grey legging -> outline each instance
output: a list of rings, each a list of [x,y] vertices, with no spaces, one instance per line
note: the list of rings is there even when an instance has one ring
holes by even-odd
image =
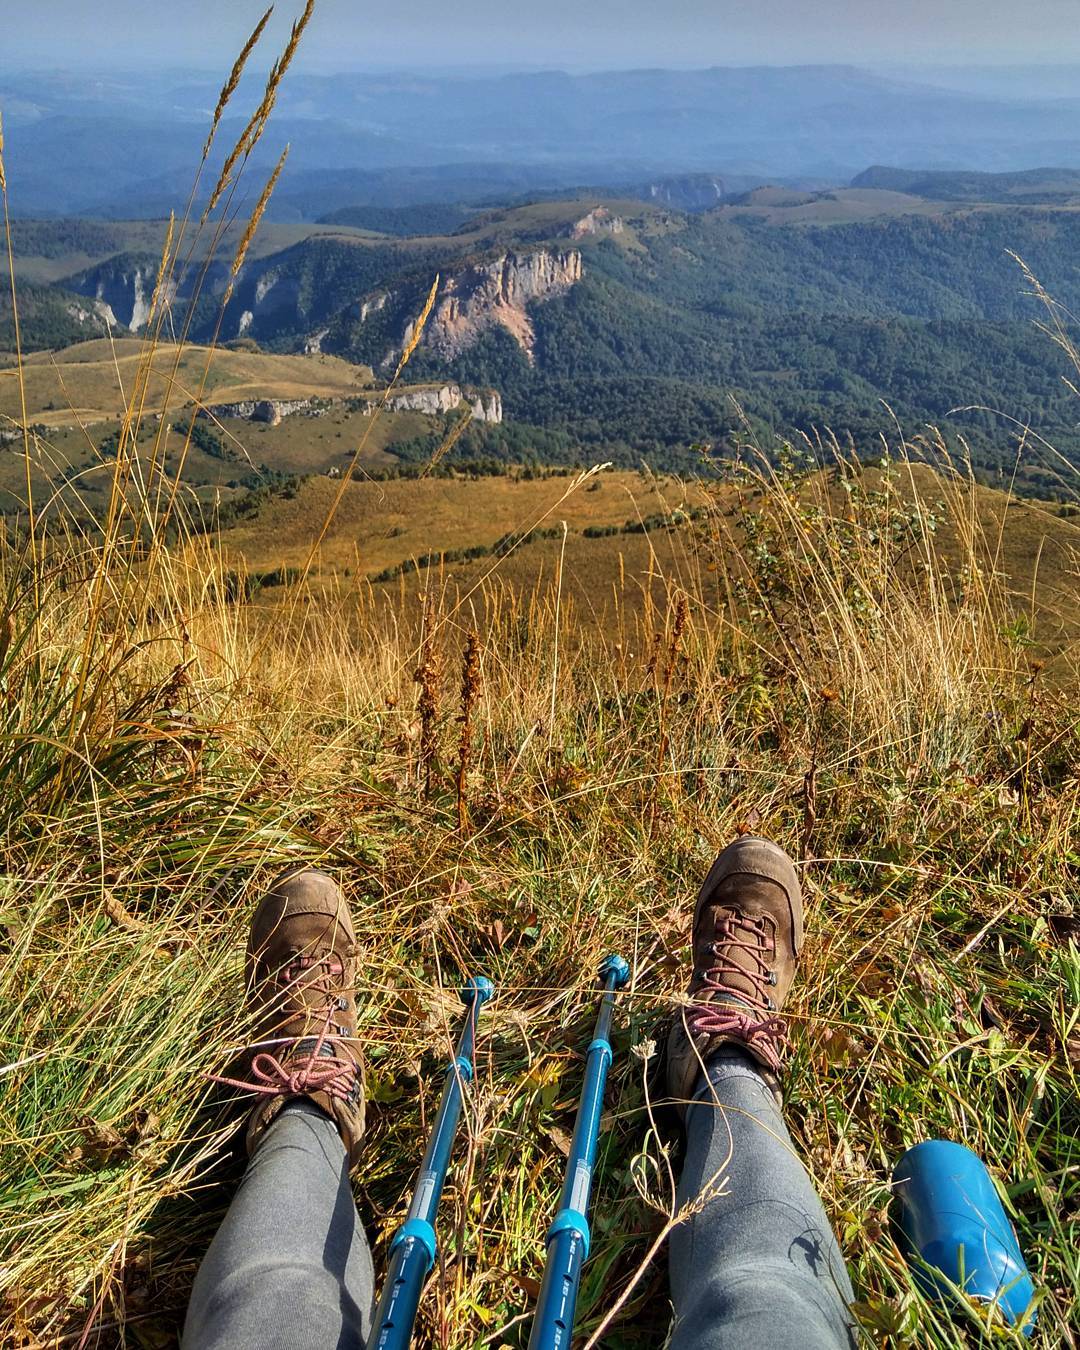
[[[670,1238],[670,1283],[676,1318],[669,1350],[845,1350],[855,1344],[848,1306],[854,1299],[845,1265],[811,1180],[798,1158],[775,1100],[747,1056],[733,1049],[710,1060],[708,1076],[687,1111],[687,1152],[677,1197],[678,1213],[688,1214]]]
[[[688,1144],[678,1203],[700,1202],[671,1238],[671,1284],[676,1316],[670,1350],[847,1350],[853,1343],[846,1306],[853,1297],[843,1262],[812,1184],[796,1155],[774,1100],[746,1057],[732,1051],[711,1062],[709,1078],[687,1116]],[[354,1350],[362,1346],[370,1329],[373,1300],[373,1264],[348,1181],[344,1151],[335,1126],[318,1108],[300,1100],[288,1106],[268,1129],[196,1276],[183,1336],[183,1350]]]
[[[299,1098],[280,1112],[263,1136],[196,1276],[182,1338],[183,1350],[352,1350],[363,1345],[372,1321],[374,1276],[370,1250],[354,1203],[342,1141],[334,1122],[315,1105]]]

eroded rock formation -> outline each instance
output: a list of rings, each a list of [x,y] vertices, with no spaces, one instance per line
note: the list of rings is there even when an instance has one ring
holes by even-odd
[[[535,335],[527,306],[563,295],[582,278],[582,256],[578,250],[541,249],[525,253],[505,252],[492,259],[472,263],[443,277],[430,315],[422,333],[421,345],[440,359],[451,360],[473,345],[483,333],[499,326],[509,332],[531,361]],[[399,295],[390,289],[369,294],[354,310],[355,325],[363,325],[369,316],[399,306],[409,314],[398,343],[382,357],[382,368],[392,367],[415,333],[417,305],[412,296]]]
[[[439,385],[409,387],[398,390],[386,397],[385,408],[389,411],[413,411],[433,415],[454,411],[466,403],[471,407],[473,420],[497,424],[503,421],[501,395],[495,390],[464,390],[455,382]],[[381,400],[376,397],[369,402],[368,410],[373,412]]]
[[[567,232],[570,238],[577,240],[592,236],[607,234],[617,235],[624,231],[625,225],[621,217],[613,214],[607,207],[597,206],[571,225]]]
[[[208,405],[198,410],[197,416],[209,418],[237,418],[274,425],[278,425],[284,417],[312,409],[314,400],[244,400],[236,402]]]

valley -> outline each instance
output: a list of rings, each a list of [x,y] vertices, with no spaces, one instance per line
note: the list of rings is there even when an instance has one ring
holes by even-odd
[[[175,283],[173,329],[187,322],[196,341],[244,339],[269,357],[313,353],[371,369],[376,382],[391,375],[436,276],[440,279],[433,310],[409,365],[408,381],[492,389],[500,395],[505,427],[471,426],[452,453],[457,458],[575,464],[604,460],[687,473],[701,461],[689,448],[704,443],[723,453],[747,435],[765,447],[784,436],[817,436],[826,428],[858,447],[941,429],[992,483],[1014,459],[1017,428],[1030,429],[1016,481],[1022,492],[1067,497],[1080,449],[1067,354],[1036,327],[1046,317],[1010,252],[1021,256],[1060,306],[1076,307],[1080,297],[1069,259],[1080,245],[1077,175],[1047,172],[1015,189],[993,175],[905,179],[894,171],[870,170],[850,187],[808,191],[777,187],[732,194],[711,208],[688,213],[653,200],[580,194],[499,207],[461,207],[465,217],[451,234],[383,233],[342,225],[271,225],[245,261],[217,330],[234,234],[188,264]],[[17,267],[31,304],[23,322],[24,347],[57,348],[57,328],[142,330],[161,240],[149,222],[16,221]],[[416,207],[415,229],[437,220],[437,211]],[[400,209],[396,228],[409,228],[408,208]],[[276,396],[289,397],[285,372]],[[415,425],[402,440],[424,439]]]

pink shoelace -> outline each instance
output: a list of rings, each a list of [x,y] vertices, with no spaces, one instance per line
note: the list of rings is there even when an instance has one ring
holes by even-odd
[[[709,948],[715,963],[706,970],[698,999],[687,1013],[686,1025],[692,1035],[723,1036],[742,1042],[775,1072],[781,1068],[780,1048],[787,1043],[786,1026],[779,1016],[754,1017],[753,1012],[768,1012],[772,1003],[767,988],[776,982],[769,967],[775,948],[764,919],[755,919],[733,911],[726,911],[716,924],[716,939]],[[733,992],[724,979],[733,975],[750,984],[752,992]],[[752,960],[750,968],[732,961],[730,954],[733,948],[746,952]],[[733,1001],[746,1007],[745,1013]]]
[[[279,1047],[278,1051],[260,1050],[251,1057],[250,1078],[244,1080],[213,1074],[207,1075],[210,1080],[250,1094],[267,1097],[305,1095],[318,1091],[345,1102],[355,1098],[359,1068],[355,1060],[340,1051],[340,1037],[331,1032],[335,1010],[347,1005],[335,992],[333,984],[344,972],[339,959],[331,953],[318,957],[299,954],[274,977],[286,995],[307,972],[320,967],[324,974],[305,982],[304,989],[316,989],[328,999],[324,1009],[303,1009],[323,1017],[323,1023],[317,1034],[266,1043]]]

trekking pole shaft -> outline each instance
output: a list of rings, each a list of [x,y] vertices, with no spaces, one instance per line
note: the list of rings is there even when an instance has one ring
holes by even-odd
[[[585,1077],[567,1164],[559,1211],[547,1234],[547,1258],[529,1343],[529,1350],[564,1350],[570,1345],[581,1270],[589,1251],[590,1237],[588,1213],[606,1078],[612,1055],[609,1037],[615,991],[626,983],[630,971],[621,957],[607,957],[599,969],[604,990],[592,1040],[587,1051]]]
[[[470,981],[461,994],[467,1010],[454,1061],[449,1066],[437,1115],[407,1217],[391,1241],[387,1275],[366,1350],[405,1350],[409,1346],[423,1284],[437,1257],[437,1244],[434,1223],[443,1188],[462,1107],[464,1085],[472,1080],[476,1024],[482,1006],[494,994],[491,983],[481,977]]]

